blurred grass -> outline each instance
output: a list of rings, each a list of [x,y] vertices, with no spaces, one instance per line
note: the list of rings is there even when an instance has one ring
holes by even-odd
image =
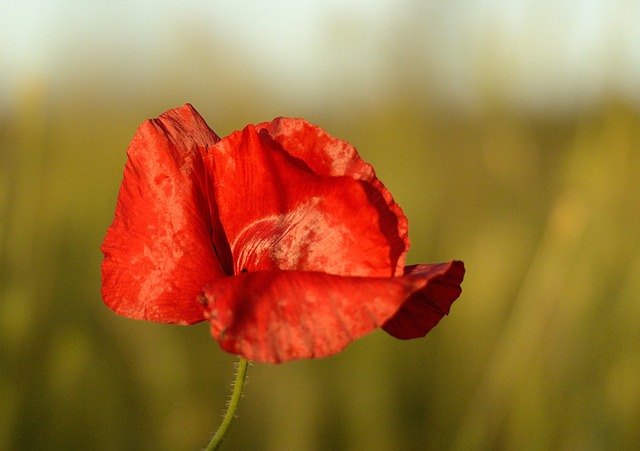
[[[413,246],[408,263],[464,259],[468,271],[462,296],[450,314],[425,340],[397,342],[379,331],[351,345],[344,353],[325,360],[251,366],[240,414],[228,437],[228,449],[262,450],[587,449],[635,449],[640,440],[640,246],[640,116],[616,101],[574,117],[523,117],[499,110],[468,117],[431,111],[402,100],[383,109],[356,110],[336,116],[329,111],[296,109],[278,111],[247,98],[222,111],[213,104],[195,104],[221,136],[249,122],[268,120],[277,115],[304,116],[356,146],[393,193],[409,218]],[[78,96],[53,97],[45,84],[27,88],[22,103],[0,122],[0,421],[0,449],[199,449],[216,426],[228,392],[234,358],[220,351],[203,324],[188,328],[149,324],[117,317],[100,303],[100,245],[112,217],[129,141],[139,123],[187,100],[126,105]]]

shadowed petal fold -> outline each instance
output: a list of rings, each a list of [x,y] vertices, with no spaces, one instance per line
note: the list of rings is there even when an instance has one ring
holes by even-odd
[[[412,294],[402,306],[398,312],[382,326],[385,331],[396,338],[407,339],[422,337],[426,335],[443,317],[449,313],[451,305],[460,295],[462,291],[460,285],[463,279],[465,271],[463,261],[453,261],[448,263],[436,264],[424,264],[405,267],[405,277],[419,278],[425,281],[424,287]]]
[[[104,302],[117,313],[134,318],[166,323],[190,324],[203,320],[202,306],[194,301],[205,284],[224,275],[212,243],[212,218],[208,199],[210,186],[203,162],[203,156],[219,139],[190,104],[163,114],[157,119],[147,121],[141,125],[127,151],[128,156],[113,223],[108,230],[102,249],[105,256],[102,266],[102,293]]]

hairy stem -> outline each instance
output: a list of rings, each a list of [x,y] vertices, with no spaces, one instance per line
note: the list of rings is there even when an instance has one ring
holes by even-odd
[[[233,391],[222,422],[210,442],[205,451],[210,451],[217,450],[221,443],[236,413],[246,376],[248,361],[242,357],[239,357],[237,368],[236,377],[233,386]]]

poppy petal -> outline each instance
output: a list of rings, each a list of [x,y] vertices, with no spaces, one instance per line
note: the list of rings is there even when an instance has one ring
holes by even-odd
[[[427,282],[422,276],[412,276],[389,278],[345,277],[316,272],[290,271],[276,271],[245,272],[239,275],[218,280],[205,288],[203,302],[210,325],[212,335],[226,351],[237,354],[254,361],[269,362],[281,362],[305,358],[315,358],[328,356],[340,351],[355,339],[368,333],[380,326],[394,314],[411,294],[424,288]]]
[[[375,173],[373,167],[362,160],[353,146],[346,142],[330,135],[325,131],[303,119],[295,118],[285,118],[281,117],[269,122],[256,125],[257,130],[266,130],[271,138],[282,146],[288,154],[303,161],[314,173],[324,176],[347,176],[359,180],[371,181],[375,179]]]
[[[321,128],[314,125],[303,119],[279,117],[270,122],[256,125],[257,130],[266,129],[273,140],[280,144],[288,154],[303,161],[315,174],[334,177],[345,176],[364,182],[372,199],[381,197],[386,202],[386,207],[379,206],[381,210],[388,210],[395,215],[396,221],[381,221],[380,226],[384,234],[388,236],[398,236],[404,243],[404,249],[398,248],[401,257],[397,259],[395,275],[403,275],[404,256],[410,245],[408,234],[408,222],[400,207],[394,200],[390,192],[377,177],[373,167],[361,159],[355,147],[347,142],[334,137]]]
[[[396,275],[398,266],[403,264],[408,242],[406,235],[406,219],[399,208],[390,208],[390,195],[376,184],[346,176],[332,176],[323,169],[315,172],[320,163],[301,160],[299,151],[293,156],[270,136],[268,130],[249,126],[240,132],[236,132],[220,141],[207,156],[206,162],[214,180],[215,204],[234,258],[234,273],[272,269],[325,272],[339,275],[385,277]],[[371,168],[354,154],[362,171]]]
[[[381,327],[388,333],[396,338],[403,339],[411,339],[425,336],[443,317],[449,313],[451,305],[460,295],[462,291],[460,285],[463,279],[465,271],[463,261],[453,261],[448,263],[438,264],[426,264],[405,267],[405,272],[407,276],[422,278],[426,282],[424,287],[411,295],[394,316]]]
[[[203,309],[195,300],[205,284],[224,275],[212,243],[212,218],[208,199],[210,186],[203,162],[203,156],[219,139],[190,104],[170,111],[156,119],[147,121],[140,126],[127,151],[128,157],[120,190],[114,220],[107,232],[102,249],[105,256],[102,265],[102,293],[104,302],[117,313],[129,317],[167,323],[190,324],[203,320]]]

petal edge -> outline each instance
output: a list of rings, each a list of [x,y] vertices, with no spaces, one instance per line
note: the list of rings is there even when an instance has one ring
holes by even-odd
[[[202,286],[207,282],[223,275],[211,244],[211,222],[206,193],[207,184],[202,155],[219,139],[190,104],[164,113],[157,119],[146,121],[140,126],[127,150],[128,157],[120,190],[113,223],[108,229],[102,248],[104,259],[102,263],[102,295],[104,303],[117,313],[128,317],[165,323],[190,324],[204,320],[202,307],[195,300]]]
[[[405,277],[415,277],[423,280],[425,284],[423,288],[411,295],[393,317],[392,317],[383,325],[383,329],[392,336],[399,339],[409,339],[423,337],[449,312],[452,304],[460,295],[462,291],[460,285],[464,277],[465,269],[462,261],[453,261],[442,264],[429,264],[409,266],[405,268]]]

